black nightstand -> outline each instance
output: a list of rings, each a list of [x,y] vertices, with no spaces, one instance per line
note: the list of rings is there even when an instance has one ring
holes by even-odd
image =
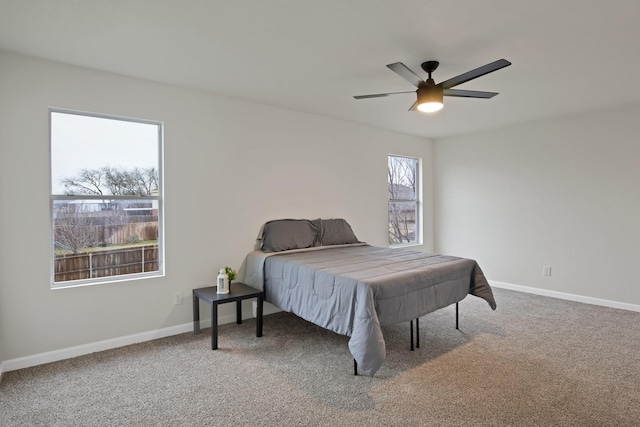
[[[200,334],[199,300],[202,300],[211,305],[211,349],[215,351],[218,347],[217,337],[218,331],[217,306],[220,304],[236,301],[237,324],[242,324],[242,311],[241,302],[246,299],[253,298],[257,298],[257,316],[256,337],[262,337],[264,292],[239,282],[233,282],[230,287],[230,292],[227,294],[218,294],[216,286],[193,289],[193,306],[194,328],[194,334]]]

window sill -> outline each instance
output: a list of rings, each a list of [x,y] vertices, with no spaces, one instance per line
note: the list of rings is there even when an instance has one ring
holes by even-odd
[[[394,249],[399,249],[415,247],[422,246],[422,244],[420,243],[405,243],[407,244],[391,245],[390,244],[389,248]]]
[[[141,273],[125,275],[106,277],[91,279],[74,280],[63,282],[51,283],[51,290],[56,290],[97,285],[104,285],[112,283],[135,281],[145,279],[163,277],[165,272],[157,271],[155,272]]]

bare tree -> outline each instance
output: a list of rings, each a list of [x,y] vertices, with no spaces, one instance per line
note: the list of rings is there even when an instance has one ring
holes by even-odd
[[[150,195],[157,192],[159,188],[159,176],[158,171],[153,167],[148,168],[144,168],[140,170],[141,176],[139,180],[140,184],[140,188],[144,191],[146,195]]]
[[[125,169],[106,166],[96,169],[83,169],[74,177],[65,177],[61,181],[65,188],[65,194],[71,195],[149,195],[158,190],[158,172],[155,167],[147,168],[142,168]]]
[[[107,167],[103,168],[106,178],[106,184],[111,194],[118,195],[149,195],[158,190],[158,174],[155,168],[135,168],[131,170],[125,170]]]
[[[65,188],[65,193],[68,195],[103,195],[106,182],[104,168],[99,169],[81,169],[77,176],[69,178],[65,177],[61,181]]]
[[[415,241],[415,229],[417,210],[417,196],[416,189],[417,171],[415,159],[395,156],[390,156],[388,166],[389,204],[389,240],[390,244],[396,244]]]
[[[64,209],[57,213],[55,220],[55,241],[61,244],[66,249],[73,251],[75,253],[79,253],[81,249],[87,247],[96,241],[95,228],[91,218],[85,213],[82,205],[70,204]]]

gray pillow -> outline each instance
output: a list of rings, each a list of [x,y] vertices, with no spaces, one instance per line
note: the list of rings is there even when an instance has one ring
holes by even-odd
[[[265,252],[277,252],[294,249],[300,249],[307,248],[319,245],[320,228],[308,220],[283,219],[281,220],[275,220],[265,223],[262,234],[262,242],[261,249]]]
[[[343,219],[323,219],[321,222],[321,245],[334,245],[345,244],[360,243],[347,221]]]

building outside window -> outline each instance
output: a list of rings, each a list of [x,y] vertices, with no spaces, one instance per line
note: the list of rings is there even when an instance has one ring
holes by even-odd
[[[412,245],[421,244],[421,214],[420,191],[420,159],[406,156],[388,155],[388,188],[389,242],[390,246]]]
[[[162,172],[163,131],[161,122],[157,122],[51,108],[50,115],[51,182],[51,210],[52,288],[91,284],[163,275],[164,270]]]

